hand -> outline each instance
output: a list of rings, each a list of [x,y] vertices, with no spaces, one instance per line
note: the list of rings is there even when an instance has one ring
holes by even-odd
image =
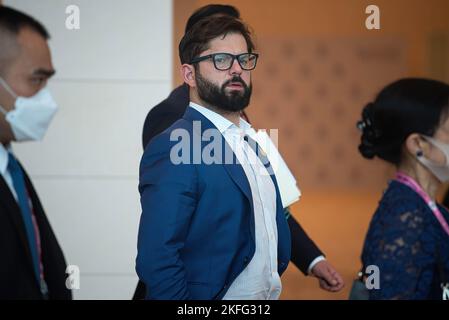
[[[330,263],[325,260],[319,262],[312,268],[311,273],[314,276],[319,280],[320,287],[325,290],[331,292],[337,292],[341,290],[344,286],[344,282],[341,276],[334,268]]]

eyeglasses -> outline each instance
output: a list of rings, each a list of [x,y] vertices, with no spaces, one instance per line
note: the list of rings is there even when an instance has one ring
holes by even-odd
[[[249,71],[255,69],[257,61],[259,55],[255,53],[243,53],[238,55],[234,55],[229,53],[217,53],[195,58],[191,61],[191,64],[198,63],[205,60],[212,59],[216,69],[221,71],[225,71],[230,69],[236,59],[243,70]]]

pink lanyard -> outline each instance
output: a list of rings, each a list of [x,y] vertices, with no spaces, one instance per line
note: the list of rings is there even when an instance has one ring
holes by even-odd
[[[397,172],[395,180],[406,185],[419,194],[429,207],[437,219],[444,230],[449,236],[449,226],[436,204],[424,191],[417,182],[407,175],[401,172]]]

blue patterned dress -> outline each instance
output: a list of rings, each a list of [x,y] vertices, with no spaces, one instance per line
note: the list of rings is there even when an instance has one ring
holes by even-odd
[[[364,245],[362,256],[362,262],[364,266],[375,265],[379,267],[380,275],[380,289],[369,289],[369,299],[441,299],[442,295],[440,274],[442,269],[445,278],[449,277],[449,237],[423,199],[411,188],[399,182],[393,180],[389,184],[371,221]],[[444,207],[438,206],[444,217],[449,222],[449,213]]]

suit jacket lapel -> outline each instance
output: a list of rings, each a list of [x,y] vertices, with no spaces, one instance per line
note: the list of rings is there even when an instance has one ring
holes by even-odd
[[[25,250],[29,264],[30,268],[33,268],[33,263],[30,249],[21,212],[19,207],[10,189],[2,176],[0,174],[0,195],[1,193],[0,201],[1,205],[7,210],[4,210],[6,215],[8,215],[16,229],[16,230]],[[32,269],[33,274],[35,269]]]
[[[245,174],[242,166],[235,161],[236,156],[231,147],[227,142],[225,138],[221,135],[221,140],[222,152],[220,160],[227,172],[231,178],[239,188],[252,204],[252,197],[249,183]],[[188,107],[183,117],[185,120],[192,121],[201,121],[201,133],[194,133],[197,134],[202,134],[205,130],[210,129],[214,129],[218,130],[212,122],[195,109]],[[230,163],[226,163],[225,155],[232,155],[234,160]]]
[[[268,157],[264,150],[257,143],[255,140],[253,140],[249,142],[250,147],[251,146],[263,165],[265,166],[275,187],[276,193],[279,199],[280,199],[279,187],[277,181],[276,176],[275,176],[273,167],[272,167]],[[257,146],[258,150],[254,150],[256,149],[256,145],[254,144],[257,144]]]
[[[234,163],[230,164],[224,163],[224,166],[230,176],[236,184],[241,190],[252,204],[252,196],[250,187],[245,173],[244,172],[243,168],[240,164]],[[231,148],[230,147],[229,144],[227,147]],[[226,140],[225,143],[227,144]]]
[[[44,269],[45,279],[49,289],[50,299],[56,298],[64,300],[71,299],[71,291],[67,289],[65,284],[66,274],[66,262],[62,251],[59,245],[47,218],[37,193],[30,178],[22,166],[26,186],[33,206],[33,210],[39,230],[41,246],[41,257]]]

